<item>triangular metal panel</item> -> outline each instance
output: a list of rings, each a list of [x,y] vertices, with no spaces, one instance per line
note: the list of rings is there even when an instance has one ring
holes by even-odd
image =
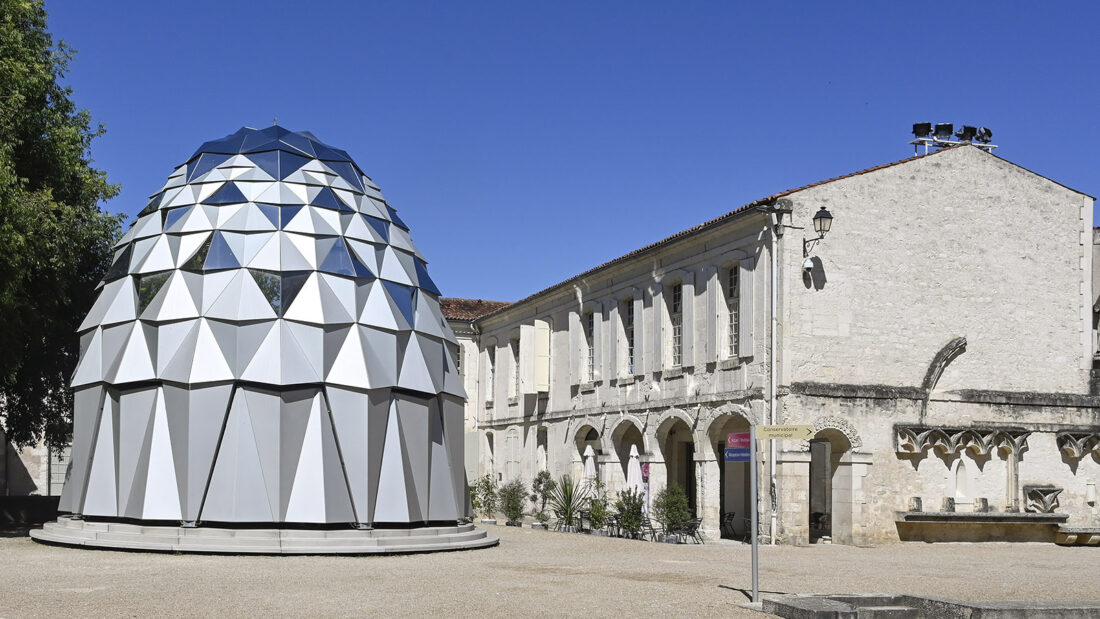
[[[267,322],[240,325],[234,327],[237,346],[236,362],[234,368],[236,376],[243,379],[246,370],[256,357],[260,348],[273,330],[277,332],[276,321]],[[261,371],[259,366],[252,374],[273,377],[272,384],[278,384],[278,365],[273,358],[261,358],[258,362],[258,366],[268,365],[271,369],[270,373]],[[276,343],[275,352],[278,352]]]
[[[155,348],[155,327],[147,327],[154,335],[150,343],[146,327],[140,322],[134,322],[133,326],[125,347],[119,357],[118,365],[104,378],[110,383],[121,383],[134,382],[154,379],[156,374],[151,355],[151,348]]]
[[[408,487],[409,482],[404,460],[401,433],[397,419],[398,410],[396,397],[390,402],[386,433],[385,433],[376,494],[372,502],[374,506],[373,523],[410,523],[410,493]]]
[[[82,336],[81,354],[70,385],[74,388],[101,381],[103,377],[102,329],[97,329]]]
[[[211,329],[207,320],[201,320],[198,325],[196,341],[189,382],[193,384],[232,380],[236,377],[226,351],[218,342]],[[229,353],[235,357],[236,351],[231,348]]]
[[[182,515],[174,454],[172,450],[163,390],[158,389],[152,426],[143,504],[141,510],[141,518],[153,520],[179,520]]]
[[[74,445],[73,457],[80,455],[91,458],[90,468],[87,479],[87,489],[80,512],[84,515],[114,517],[119,516],[118,499],[118,419],[114,402],[108,397],[103,404],[102,413],[98,420],[96,428],[94,453],[90,455],[77,453]]]
[[[327,387],[326,391],[331,410],[335,436],[341,447],[343,458],[343,464],[358,522],[369,524],[370,504],[369,506],[368,465],[370,452],[369,423],[371,412],[367,393],[353,390],[334,387]],[[382,413],[383,424],[385,417],[385,409]]]
[[[322,301],[324,305],[326,322],[330,324],[349,322],[355,322],[358,315],[356,304],[356,285],[354,280],[320,273],[318,277],[320,284]]]
[[[459,519],[459,508],[455,501],[456,496],[453,486],[454,480],[450,466],[445,438],[439,398],[432,398],[429,402],[428,423],[429,475],[429,488],[427,521],[452,521]]]
[[[404,320],[399,311],[386,292],[382,280],[376,280],[366,287],[365,301],[359,315],[358,321],[363,324],[390,330],[402,330],[410,328],[408,322]],[[356,295],[363,295],[361,286]]]
[[[398,386],[404,388],[425,393],[437,393],[427,357],[432,351],[424,349],[422,340],[416,336],[409,337],[401,362],[398,378]]]
[[[308,428],[310,423],[312,404],[318,393],[317,389],[300,389],[291,391],[284,391],[276,397],[272,406],[282,421],[279,440],[275,443],[280,451],[280,465],[273,477],[278,484],[280,501],[277,513],[281,521],[289,520],[287,513],[298,472],[300,468]]]
[[[286,522],[296,522],[309,523],[326,522],[325,505],[325,484],[322,439],[320,393],[312,399],[305,433],[301,440],[301,452],[294,475],[285,517]]]
[[[282,384],[296,384],[320,382],[322,378],[323,361],[320,347],[317,347],[315,358],[311,358],[298,342],[287,323],[281,321],[282,341],[280,364],[280,373]]]
[[[227,384],[187,390],[188,406],[184,417],[186,434],[180,434],[181,438],[186,438],[186,459],[182,461],[178,454],[176,458],[178,477],[185,476],[187,481],[180,484],[183,515],[183,519],[193,521],[198,519],[202,500],[207,488],[222,427],[225,423],[233,387]],[[169,423],[175,440],[177,429],[172,423],[180,421],[174,418],[169,409]]]
[[[282,453],[281,440],[287,427],[294,425],[284,423],[289,418],[280,412],[280,397],[274,393],[265,392],[246,388],[239,391],[246,399],[248,414],[254,435],[268,502],[270,511],[280,520],[283,512],[280,506],[286,499],[280,488],[280,472],[282,461]]]
[[[315,324],[324,324],[324,313],[317,273],[311,273],[297,293],[289,304],[284,302],[283,317],[289,320],[293,320]]]
[[[242,380],[279,385],[283,384],[281,376],[282,343],[281,329],[276,326],[268,331],[263,341],[250,357],[241,356],[241,340],[238,338],[238,355],[239,363],[246,365],[241,375]]]
[[[316,266],[313,254],[311,237],[303,237],[299,235],[280,232],[280,258],[282,271],[296,271],[315,270]],[[306,254],[299,250],[299,245],[304,246],[310,245]]]
[[[324,373],[324,347],[325,327],[288,321],[281,321],[281,327],[290,334],[283,337],[291,337],[302,352],[317,380],[321,380]]]
[[[441,413],[443,424],[443,436],[446,446],[450,472],[452,476],[452,485],[456,507],[460,518],[467,518],[472,517],[468,487],[465,471],[465,445],[464,441],[465,429],[464,419],[465,415],[464,399],[441,395],[438,399],[441,405]]]
[[[397,336],[392,333],[359,325],[357,329],[362,339],[362,345],[366,361],[369,383],[372,389],[392,387],[397,385],[397,365],[398,357]]]
[[[256,444],[245,399],[238,390],[234,397],[216,457],[200,519],[215,522],[273,522],[273,515],[271,511]]]
[[[157,377],[163,380],[185,383],[189,380],[191,367],[195,354],[195,348],[197,339],[198,319],[165,324],[158,327],[158,347],[156,363]]]
[[[398,407],[398,419],[401,435],[402,451],[404,456],[407,488],[409,489],[410,511],[409,516],[411,521],[427,521],[429,478],[429,426],[428,419],[429,413],[427,401],[402,394],[395,394]]]
[[[143,507],[152,433],[152,425],[157,393],[155,388],[148,388],[121,394],[118,415],[118,513],[119,517],[142,518],[141,511]]]

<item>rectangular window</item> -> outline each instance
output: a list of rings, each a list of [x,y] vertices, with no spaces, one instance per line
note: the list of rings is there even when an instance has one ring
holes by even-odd
[[[672,329],[672,367],[678,367],[682,365],[683,331],[682,333],[683,315],[683,303],[682,294],[683,288],[682,284],[677,284],[672,287],[672,292],[669,307],[670,320]]]
[[[457,375],[461,377],[462,375],[462,348],[461,344],[455,344],[454,349],[455,370]]]
[[[737,357],[739,332],[739,267],[735,265],[729,269],[726,290],[726,303],[728,316],[727,333],[727,357],[732,358]]]
[[[594,325],[595,319],[594,312],[585,313],[584,322],[585,352],[586,356],[585,361],[585,380],[590,382],[595,380],[594,367]]]
[[[622,311],[625,347],[625,367],[627,375],[633,375],[635,372],[635,366],[634,315],[634,299],[625,299]]]

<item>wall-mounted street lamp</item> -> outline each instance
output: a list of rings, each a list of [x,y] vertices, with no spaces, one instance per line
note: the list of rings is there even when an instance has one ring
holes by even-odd
[[[808,258],[809,254],[830,230],[833,217],[826,209],[825,207],[821,207],[819,211],[813,216],[812,220],[814,229],[818,236],[808,240],[804,238],[803,242],[804,258]]]

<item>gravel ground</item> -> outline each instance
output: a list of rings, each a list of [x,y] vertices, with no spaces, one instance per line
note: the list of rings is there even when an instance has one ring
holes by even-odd
[[[750,547],[728,541],[680,546],[484,525],[501,539],[499,547],[474,551],[386,557],[255,557],[176,555],[84,550],[39,545],[21,532],[0,532],[0,617],[45,616],[216,616],[239,615],[290,616],[573,616],[764,616],[734,605],[745,602],[751,585]],[[1054,546],[1046,544],[928,544],[908,543],[869,548],[839,546],[761,547],[761,593],[913,593],[972,600],[1100,600],[1100,582],[1096,569],[1100,548]]]

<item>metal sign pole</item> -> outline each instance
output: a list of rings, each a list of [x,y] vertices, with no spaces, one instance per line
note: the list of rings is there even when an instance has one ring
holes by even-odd
[[[752,507],[751,512],[752,578],[752,602],[756,604],[759,600],[758,529],[758,515],[759,507],[758,484],[758,472],[756,430],[755,425],[750,425],[750,490]]]

